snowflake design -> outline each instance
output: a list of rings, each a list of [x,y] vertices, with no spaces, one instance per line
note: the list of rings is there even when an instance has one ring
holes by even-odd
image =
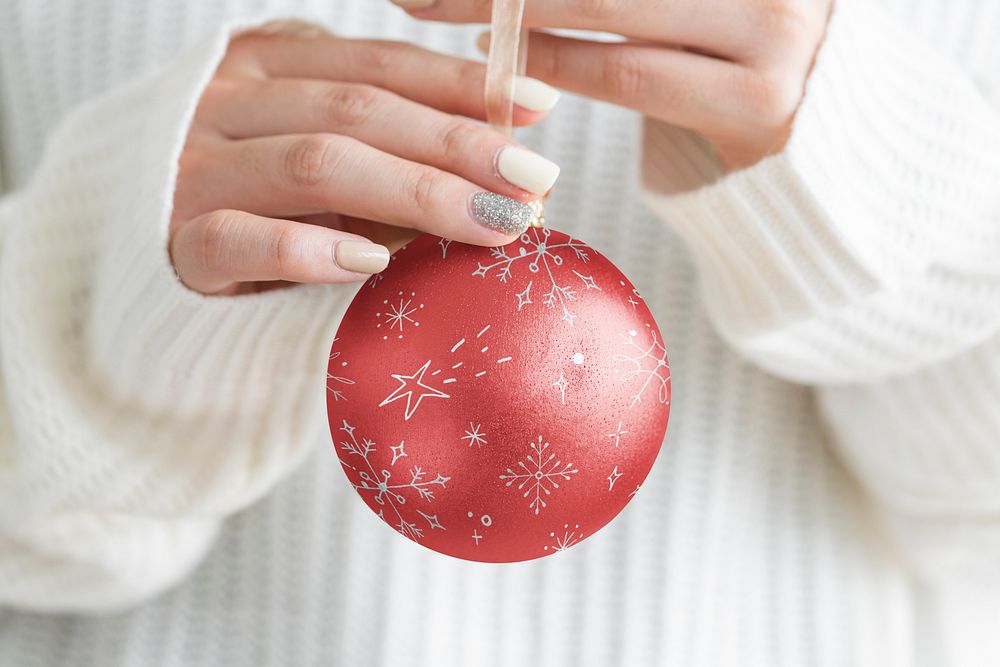
[[[489,528],[493,523],[492,516],[487,514],[480,516],[480,522],[484,528]],[[485,535],[478,535],[478,528],[474,528],[473,532],[469,537],[474,540],[475,546],[479,545],[480,540],[485,538]],[[471,519],[475,516],[472,511],[467,511],[467,517]]]
[[[531,274],[543,273],[549,288],[542,296],[542,303],[551,308],[558,304],[563,314],[562,318],[571,327],[576,316],[569,307],[569,303],[577,299],[576,288],[568,283],[563,283],[561,277],[557,277],[558,269],[565,263],[562,253],[571,252],[585,263],[589,260],[585,244],[572,238],[562,243],[548,243],[551,229],[531,227],[520,236],[520,246],[517,254],[512,256],[507,253],[508,246],[493,247],[489,250],[495,262],[486,264],[480,262],[472,275],[487,277],[493,272],[503,284],[510,280],[514,264],[521,260],[532,260],[526,265]],[[532,278],[522,291],[516,294],[518,312],[531,303]],[[595,289],[601,290],[592,277],[571,270],[581,281],[585,290]]]
[[[372,275],[370,279],[368,279],[367,283],[369,287],[374,289],[377,286],[378,282],[384,279],[384,275],[380,272]],[[397,258],[395,253],[390,255],[390,262],[396,260]],[[407,246],[403,245],[399,250],[403,250]]]
[[[560,372],[559,379],[552,384],[559,390],[561,399],[561,404],[565,405],[565,396],[569,383],[564,376],[562,372]]]
[[[452,240],[444,238],[441,238],[438,243],[442,250],[442,259],[446,258],[446,254],[448,248],[452,242]]]
[[[636,377],[645,378],[638,390],[632,397],[629,408],[633,407],[640,402],[641,398],[650,386],[657,387],[657,398],[661,404],[669,404],[669,387],[670,375],[665,346],[658,340],[655,331],[648,329],[651,341],[648,345],[637,343],[638,333],[634,330],[630,330],[625,334],[619,334],[629,349],[629,354],[614,354],[614,360],[625,363],[628,367],[627,371],[621,374],[621,381],[628,381]]]
[[[341,390],[333,388],[332,383],[337,383],[345,385],[354,385],[354,381],[345,377],[332,374],[328,370],[327,375],[327,387],[332,396],[334,401],[346,400],[346,398]],[[341,353],[339,350],[330,355],[329,360],[333,361],[339,358]],[[347,361],[342,361],[340,366],[347,366]],[[335,338],[333,342],[335,344],[339,338]]]
[[[634,311],[638,305],[640,301],[645,301],[636,288],[632,287],[631,292],[626,301],[633,307]],[[620,280],[619,283],[622,287],[626,287],[625,282]]]
[[[617,464],[613,470],[608,476],[609,486],[609,492],[612,490],[615,483],[623,474],[619,472]]]
[[[469,425],[469,429],[465,430],[466,435],[461,438],[464,440],[469,440],[469,446],[475,445],[480,448],[484,444],[488,444],[484,432],[480,431],[481,424],[473,425],[470,421]]]
[[[574,524],[574,529],[570,530],[568,524],[564,524],[562,537],[557,536],[555,532],[550,532],[550,537],[555,538],[555,544],[546,546],[542,549],[546,551],[551,550],[554,552],[560,552],[565,550],[577,543],[583,538],[583,533],[577,534],[576,532],[579,528],[578,524]]]
[[[622,430],[622,421],[620,420],[617,428],[615,432],[607,434],[609,438],[614,438],[615,442],[615,447],[618,447],[620,444],[622,436],[628,433],[628,430]]]
[[[415,292],[410,292],[410,298],[404,297],[401,290],[397,295],[398,303],[390,303],[389,299],[383,300],[383,304],[388,306],[387,312],[377,312],[375,317],[382,317],[386,321],[378,323],[375,328],[380,328],[385,324],[390,332],[395,328],[399,331],[398,338],[402,340],[405,323],[410,323],[414,326],[419,326],[419,322],[411,317],[418,310],[423,308],[425,304],[414,305]],[[389,338],[387,333],[382,339]]]
[[[412,466],[409,471],[409,480],[394,483],[392,471],[384,469],[377,472],[372,465],[370,458],[377,446],[375,442],[367,438],[358,439],[355,434],[356,428],[343,419],[343,425],[339,430],[345,432],[349,440],[341,441],[341,450],[360,459],[364,464],[357,467],[341,459],[344,464],[357,472],[361,482],[352,485],[357,491],[374,493],[373,500],[384,508],[379,511],[379,516],[384,518],[383,511],[387,505],[395,514],[399,523],[395,527],[398,532],[414,541],[423,536],[425,530],[419,526],[415,517],[404,515],[403,511],[407,502],[404,492],[415,494],[417,498],[430,502],[434,497],[434,487],[444,488],[451,478],[438,474],[432,479],[427,479],[427,474],[420,466]],[[444,529],[436,514],[431,515],[414,508],[414,512],[422,517],[431,529]],[[402,443],[392,448],[393,453],[392,468],[399,458],[408,457]]]
[[[552,490],[559,488],[559,481],[569,481],[578,470],[570,463],[563,464],[554,453],[547,452],[550,445],[540,434],[535,442],[530,443],[531,452],[527,457],[527,464],[523,460],[518,462],[518,471],[508,467],[505,474],[498,475],[500,480],[507,480],[506,486],[510,487],[517,482],[519,491],[524,490],[523,497],[527,498],[533,493],[533,497],[528,506],[537,516],[546,503],[541,494],[551,495]]]

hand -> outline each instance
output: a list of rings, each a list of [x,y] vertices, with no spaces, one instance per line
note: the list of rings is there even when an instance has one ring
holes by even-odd
[[[362,280],[387,266],[390,252],[424,232],[479,245],[498,246],[512,241],[527,225],[531,210],[524,204],[548,191],[558,174],[558,167],[472,119],[483,119],[485,66],[394,42],[342,39],[331,35],[248,34],[235,39],[200,101],[181,158],[170,231],[170,255],[179,278],[192,289],[209,294],[237,294],[304,282],[336,283]],[[543,119],[559,94],[542,83],[521,78],[516,87],[515,124],[524,125]]]
[[[532,31],[529,43],[527,74],[561,88],[629,107],[655,118],[699,132],[713,145],[723,164],[730,169],[748,166],[784,148],[816,52],[824,34],[832,0],[528,0],[524,20],[525,26],[603,31],[626,36],[624,43],[595,42]],[[392,0],[415,17],[454,22],[489,22],[491,0]]]

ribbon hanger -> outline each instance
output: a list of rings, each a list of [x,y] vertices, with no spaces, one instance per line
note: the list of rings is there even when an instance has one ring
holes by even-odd
[[[526,64],[527,30],[522,28],[525,0],[494,0],[492,6],[491,29],[491,38],[488,52],[485,91],[486,115],[488,121],[494,129],[508,136],[513,136],[513,92],[515,75],[524,73]]]
[[[491,37],[487,60],[485,87],[485,106],[487,120],[493,129],[509,137],[513,137],[513,95],[515,76],[525,74],[528,39],[528,30],[522,26],[525,0],[493,0],[491,22]],[[536,212],[530,226],[539,227],[544,226],[544,198],[528,203]]]

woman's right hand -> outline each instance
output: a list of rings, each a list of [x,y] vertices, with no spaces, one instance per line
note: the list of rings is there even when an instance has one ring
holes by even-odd
[[[531,211],[524,203],[543,195],[558,177],[558,167],[487,127],[467,119],[484,119],[484,65],[394,42],[347,39],[325,34],[300,35],[252,33],[235,38],[201,99],[182,154],[170,230],[170,255],[179,278],[190,288],[206,294],[238,294],[303,282],[338,283],[362,280],[387,266],[390,252],[423,232],[478,245],[495,246],[511,242],[527,225]],[[527,125],[543,119],[559,97],[554,88],[530,79],[519,79],[515,88],[515,125]]]

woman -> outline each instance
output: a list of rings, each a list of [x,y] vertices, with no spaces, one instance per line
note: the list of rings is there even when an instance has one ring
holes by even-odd
[[[519,144],[456,117],[482,120],[482,64],[469,64],[473,31],[446,24],[487,21],[488,1],[407,2],[282,0],[230,3],[4,0],[0,5],[0,119],[6,194],[0,202],[0,369],[0,602],[12,609],[92,615],[75,619],[4,612],[0,619],[0,664],[384,664],[979,665],[1000,661],[992,620],[1000,611],[1000,428],[993,408],[1000,393],[1000,43],[1000,14],[986,1],[900,3],[712,0],[698,3],[528,0],[529,66],[518,87]],[[330,450],[318,385],[335,328],[360,281],[387,265],[389,252],[422,230],[481,245],[506,244],[524,224],[519,206],[545,193],[558,177],[547,216],[606,254],[634,281],[662,326],[670,350],[675,394],[666,448],[633,505],[602,532],[557,557],[498,567],[448,559],[391,534],[354,496]],[[301,466],[272,496],[219,528]],[[629,43],[596,42],[592,31],[622,34]],[[583,30],[571,38],[543,30]]]

